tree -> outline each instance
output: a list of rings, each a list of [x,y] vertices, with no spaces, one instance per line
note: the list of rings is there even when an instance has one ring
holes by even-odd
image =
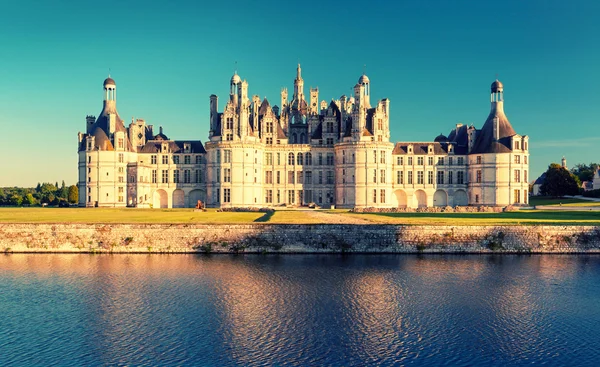
[[[17,194],[13,194],[10,198],[10,205],[19,206],[21,206],[23,201],[23,197]]]
[[[600,166],[596,163],[591,163],[587,165],[585,164],[578,164],[574,166],[571,170],[572,173],[578,177],[581,182],[590,181],[592,180],[595,172],[598,168]]]
[[[567,195],[578,195],[580,183],[579,178],[560,165],[555,163],[550,164],[546,173],[546,177],[540,189],[541,193],[548,196],[559,197]]]
[[[78,201],[78,187],[75,185],[70,185],[68,189],[68,199],[69,203],[77,203]]]
[[[46,202],[51,205],[54,203],[55,199],[55,195],[51,193],[47,196]]]
[[[24,199],[24,203],[28,204],[30,206],[34,205],[36,201],[32,194],[31,193],[27,193]]]

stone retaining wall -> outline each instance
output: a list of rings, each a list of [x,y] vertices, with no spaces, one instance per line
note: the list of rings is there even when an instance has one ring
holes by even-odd
[[[235,224],[227,225],[142,224],[4,224],[0,226],[0,252],[57,252],[164,253],[186,253],[190,252],[221,253],[241,252],[254,253],[333,253],[337,252],[402,253],[575,253],[600,253],[600,227],[584,226],[413,226],[391,225],[356,225],[334,224],[304,225]]]

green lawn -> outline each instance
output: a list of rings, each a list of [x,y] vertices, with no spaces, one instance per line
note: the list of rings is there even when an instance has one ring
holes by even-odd
[[[101,208],[0,208],[0,223],[198,223],[202,224],[223,223],[251,223],[260,217],[265,213],[251,212],[217,212],[213,209],[206,212],[196,212],[192,209],[135,209],[131,208],[125,209]]]
[[[554,205],[558,206],[562,204],[564,206],[600,206],[600,202],[581,199],[565,198],[538,197],[530,197],[529,204],[533,206],[538,205]]]
[[[501,213],[359,213],[349,213],[341,214],[360,218],[375,223],[419,225],[520,225],[600,225],[600,212],[580,211],[553,211],[531,210],[521,210],[521,211]]]
[[[214,209],[210,209],[206,212],[196,212],[192,209],[123,209],[101,208],[0,208],[0,223],[172,223],[225,224],[229,223],[304,224],[313,224],[324,223],[321,216],[314,216],[308,211],[283,210],[272,213],[248,212],[218,212]],[[557,211],[525,210],[503,213],[362,213],[351,213],[346,210],[327,211],[328,214],[359,218],[375,224],[380,223],[416,225],[514,225],[521,224],[532,225],[536,224],[559,225],[600,225],[600,211]]]

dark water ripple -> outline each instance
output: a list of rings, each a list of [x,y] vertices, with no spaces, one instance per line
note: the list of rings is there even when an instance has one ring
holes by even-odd
[[[595,366],[600,358],[600,256],[349,256],[237,256],[137,255],[99,256],[77,255],[0,255],[0,366],[368,366],[484,366],[561,365]]]

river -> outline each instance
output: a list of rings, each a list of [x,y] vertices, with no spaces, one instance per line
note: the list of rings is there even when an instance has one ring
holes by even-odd
[[[142,366],[332,366],[399,365],[500,366],[537,364],[591,366],[600,361],[600,256],[578,255],[423,255],[123,255],[9,254],[0,256],[0,366]]]

